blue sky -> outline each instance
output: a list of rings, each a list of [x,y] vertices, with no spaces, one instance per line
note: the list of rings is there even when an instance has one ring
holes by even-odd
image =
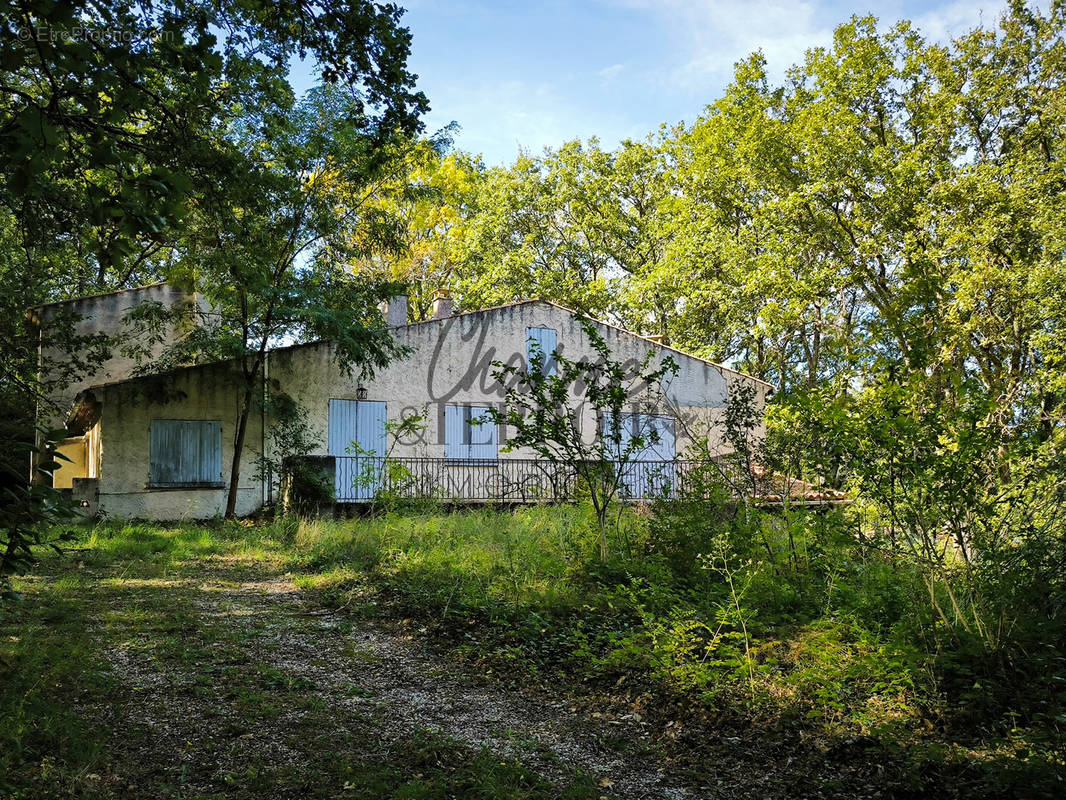
[[[512,2],[501,0],[399,0],[408,10],[403,20],[414,36],[410,65],[433,108],[425,121],[430,132],[455,120],[461,127],[455,146],[483,155],[488,166],[512,162],[522,147],[536,152],[571,139],[597,136],[607,148],[626,138],[641,138],[661,125],[693,120],[707,104],[719,97],[730,79],[734,63],[756,49],[763,50],[773,74],[780,75],[810,47],[830,43],[833,27],[856,13],[872,13],[887,25],[902,17],[913,21],[932,39],[943,39],[996,19],[1003,6],[1002,1],[962,0],[930,2],[871,0],[861,3],[783,0],[591,0],[580,2]],[[309,86],[309,73],[301,68],[294,71],[293,83],[299,90]]]

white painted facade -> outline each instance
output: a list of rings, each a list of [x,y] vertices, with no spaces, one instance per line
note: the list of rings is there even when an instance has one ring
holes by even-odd
[[[492,464],[494,459],[533,457],[525,451],[504,452],[512,431],[465,424],[503,402],[504,388],[493,376],[495,361],[526,369],[529,338],[549,344],[570,360],[593,357],[593,351],[575,313],[547,302],[531,301],[394,327],[394,336],[411,354],[366,379],[339,369],[329,341],[272,350],[266,369],[267,385],[286,392],[306,411],[318,455],[384,451],[392,457],[447,459],[447,468],[461,471],[467,463]],[[223,512],[226,496],[225,485],[156,488],[151,473],[152,426],[166,420],[216,420],[220,423],[222,483],[228,480],[239,393],[231,377],[232,363],[183,368],[163,376],[116,381],[91,387],[79,397],[80,414],[93,422],[86,435],[96,449],[93,459],[100,511],[114,516],[157,519],[208,518]],[[602,323],[595,323],[615,359],[633,365],[669,357],[678,364],[678,373],[657,391],[641,391],[632,396],[634,410],[650,413],[665,434],[647,458],[679,457],[695,439],[720,437],[720,422],[734,381],[751,382],[760,412],[771,385]],[[271,420],[258,410],[249,422],[241,470],[238,513],[247,514],[279,497],[278,475],[257,477],[257,458],[270,448]],[[386,432],[385,423],[412,415],[424,417],[424,428],[416,434],[394,441]],[[582,409],[582,429],[591,441],[602,424],[592,409]]]

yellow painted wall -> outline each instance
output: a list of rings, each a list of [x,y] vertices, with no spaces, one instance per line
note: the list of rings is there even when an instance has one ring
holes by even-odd
[[[87,446],[84,437],[73,437],[65,440],[57,446],[57,453],[69,460],[57,459],[59,467],[53,474],[53,487],[60,489],[71,489],[73,478],[87,477]]]
[[[177,489],[147,489],[150,461],[150,427],[152,419],[216,419],[222,422],[222,464],[224,478],[228,481],[233,455],[233,444],[238,404],[238,391],[227,372],[227,365],[182,370],[164,385],[150,378],[93,391],[102,406],[100,424],[100,510],[112,516],[164,520],[205,519],[223,514],[226,502],[226,490],[214,488]],[[263,501],[263,484],[253,479],[256,458],[262,448],[262,428],[258,415],[253,414],[249,422],[241,467],[237,512],[245,516],[260,507]]]

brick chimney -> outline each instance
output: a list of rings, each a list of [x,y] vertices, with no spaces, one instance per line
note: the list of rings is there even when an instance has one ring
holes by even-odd
[[[452,301],[450,297],[450,291],[446,289],[438,289],[434,295],[432,310],[432,319],[444,319],[452,316]]]
[[[382,309],[387,326],[391,328],[403,326],[407,324],[408,302],[406,295],[397,295],[388,299],[382,303]]]

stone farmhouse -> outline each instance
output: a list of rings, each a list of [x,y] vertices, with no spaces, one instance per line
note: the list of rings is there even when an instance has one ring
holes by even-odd
[[[358,503],[372,499],[385,481],[384,459],[405,465],[404,473],[421,493],[447,500],[521,502],[551,496],[553,474],[529,452],[505,447],[512,432],[479,421],[491,407],[500,407],[505,388],[493,377],[494,361],[526,369],[535,343],[545,355],[557,352],[572,360],[593,356],[591,346],[575,312],[552,303],[533,300],[453,315],[449,297],[439,293],[431,320],[408,324],[406,297],[393,298],[382,310],[395,338],[411,352],[366,380],[345,373],[335,362],[329,340],[270,350],[262,389],[287,393],[306,414],[315,455],[333,475],[336,501]],[[54,476],[54,486],[71,490],[88,512],[156,520],[213,518],[224,511],[238,411],[238,392],[229,376],[237,362],[198,364],[155,375],[138,375],[133,360],[116,353],[93,374],[57,393],[41,417],[66,426],[68,435],[59,450],[70,459]],[[760,415],[772,386],[765,382],[603,322],[593,323],[617,360],[632,363],[672,357],[679,371],[648,397],[635,397],[627,429],[655,430],[654,442],[633,457],[647,468],[625,484],[631,497],[643,497],[669,486],[673,467],[693,441],[706,437],[721,444],[721,419],[733,385],[748,382]],[[262,468],[274,457],[276,420],[264,406],[250,418],[241,465],[237,510],[243,516],[282,499],[282,482],[276,470]],[[59,311],[79,313],[81,332],[115,333],[130,309],[142,302],[200,302],[166,283],[44,306],[33,313],[42,326]],[[603,423],[591,408],[581,410],[583,435],[599,436]],[[420,426],[396,437],[395,422],[414,415],[423,418]]]

